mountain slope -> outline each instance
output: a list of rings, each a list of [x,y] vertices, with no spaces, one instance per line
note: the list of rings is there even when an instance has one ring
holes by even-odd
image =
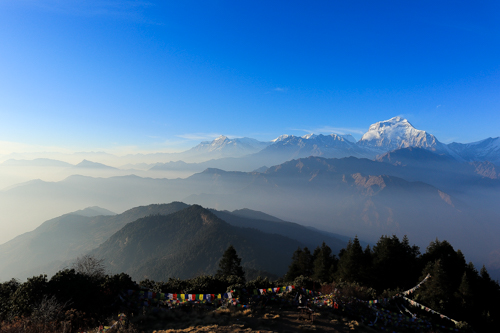
[[[169,204],[156,204],[132,208],[121,214],[110,216],[98,216],[92,215],[99,211],[106,213],[109,212],[95,207],[67,214],[45,222],[35,230],[24,234],[0,246],[0,270],[2,274],[1,278],[16,277],[21,279],[44,272],[51,275],[77,257],[84,254],[100,245],[116,232],[129,223],[148,216],[165,216],[190,207],[182,202],[174,202]],[[347,242],[315,230],[310,230],[298,224],[283,221],[262,212],[243,209],[232,213],[233,212],[211,210],[212,213],[234,226],[254,229],[264,232],[288,237],[312,249],[325,241],[336,254]]]
[[[371,125],[366,133],[362,137],[357,144],[363,146],[378,149],[385,152],[400,148],[413,147],[423,148],[435,151],[445,151],[447,150],[446,146],[438,141],[435,136],[424,131],[414,128],[406,119],[399,117],[394,117],[385,121],[381,121]]]
[[[101,163],[95,162],[94,162],[84,159],[79,163],[74,166],[74,168],[80,168],[99,169],[117,169],[115,168]]]
[[[498,165],[500,165],[500,137],[495,138],[489,138],[476,142],[466,144],[458,143],[452,143],[448,144],[449,149],[453,151],[462,158],[467,161],[489,161]]]
[[[267,142],[262,142],[255,139],[249,138],[238,138],[230,139],[227,137],[222,135],[212,141],[208,141],[202,142],[185,153],[194,152],[201,153],[218,152],[224,155],[229,155],[235,157],[240,156],[259,151],[270,144]]]
[[[445,154],[440,154],[421,148],[415,148],[409,147],[396,150],[385,154],[376,159],[377,161],[386,163],[399,167],[393,170],[396,172],[392,174],[410,181],[421,181],[431,184],[452,195],[463,203],[470,207],[475,207],[476,210],[493,215],[499,215],[495,202],[500,201],[500,182],[498,178],[498,169],[491,162],[461,162]]]
[[[282,276],[286,271],[292,254],[301,243],[282,236],[266,234],[256,230],[231,226],[197,204],[175,213],[165,216],[160,215],[145,217],[127,225],[90,253],[98,257],[104,258],[113,272],[127,272],[135,279],[140,280],[146,278],[157,280],[165,280],[170,277],[189,278],[201,273],[214,274],[217,268],[218,261],[227,247],[233,244],[242,260],[242,265],[255,269],[263,270]]]
[[[94,207],[88,207],[84,209],[76,211],[70,214],[80,215],[82,216],[93,217],[103,215],[115,215],[117,214],[108,210],[97,206],[92,206]]]
[[[292,159],[312,156],[333,157],[340,158],[348,156],[363,157],[367,157],[369,152],[356,144],[352,139],[336,134],[325,135],[308,135],[300,137],[289,135],[282,136],[278,138],[270,145],[251,157],[262,161],[266,165],[272,165],[279,164]]]
[[[270,167],[264,173],[254,172],[227,172],[211,168],[185,179],[155,179],[132,176],[107,178],[71,177],[61,182],[32,182],[0,193],[0,207],[3,213],[0,218],[5,219],[11,209],[19,207],[9,214],[18,219],[29,214],[40,217],[44,212],[72,205],[74,210],[87,206],[104,206],[114,211],[122,211],[127,208],[157,202],[168,202],[179,200],[221,210],[233,210],[246,208],[265,212],[281,219],[316,227],[330,232],[352,236],[356,235],[369,241],[376,241],[381,234],[408,235],[417,245],[426,246],[431,239],[439,238],[448,240],[476,258],[482,258],[480,264],[487,263],[489,254],[500,249],[498,219],[500,212],[498,204],[500,189],[499,180],[478,175],[475,171],[463,173],[459,162],[426,149],[405,148],[386,156],[387,163],[357,158],[329,159],[317,157],[298,159]]]
[[[230,140],[225,137],[221,137],[211,142],[204,142],[189,151],[193,152],[212,152],[211,159],[198,163],[186,163],[182,162],[158,163],[151,170],[177,170],[181,169],[201,172],[207,168],[216,168],[228,171],[252,171],[262,167],[280,164],[293,159],[317,156],[328,158],[356,157],[361,158],[373,158],[392,151],[403,148],[416,148],[425,149],[449,157],[458,161],[490,161],[494,163],[500,163],[500,138],[490,138],[479,142],[468,144],[453,143],[448,145],[442,143],[433,135],[412,126],[408,120],[400,117],[394,117],[390,119],[372,124],[367,131],[358,142],[350,135],[339,135],[335,134],[325,135],[308,134],[301,137],[284,134],[273,140],[260,146],[257,152],[246,151],[247,155],[231,152],[227,150],[229,146],[244,147],[241,143],[236,144],[236,139]],[[226,149],[228,153],[224,155],[216,155],[215,152],[222,148]]]
[[[144,207],[138,207],[128,210],[121,214],[110,216],[85,216],[77,212],[63,215],[45,222],[33,231],[23,234],[6,243],[0,245],[0,279],[11,277],[18,277],[23,278],[32,274],[40,274],[39,268],[45,267],[45,273],[51,274],[55,272],[50,270],[57,270],[62,262],[75,258],[95,248],[126,224],[145,216],[153,214],[168,214],[186,208],[186,204],[175,202],[170,204],[158,205],[151,205]]]
[[[471,255],[474,260],[481,259],[484,264],[489,253],[500,248],[500,242],[493,236],[500,234],[495,220],[498,216],[498,210],[486,212],[467,204],[442,190],[421,182],[410,182],[398,177],[387,175],[393,172],[400,172],[403,167],[357,158],[329,159],[311,157],[292,161],[268,169],[264,174],[230,173],[212,169],[192,177],[203,184],[205,188],[210,190],[200,194],[189,196],[186,201],[213,207],[223,207],[230,210],[237,208],[242,201],[251,209],[265,211],[286,220],[293,220],[305,225],[309,225],[340,234],[358,236],[372,242],[383,234],[395,234],[401,237],[405,234],[420,246],[426,246],[429,241],[436,238],[449,240]],[[231,178],[231,189],[224,187]],[[482,243],[481,239],[488,239]]]
[[[245,228],[252,228],[267,233],[281,235],[298,241],[308,247],[311,251],[322,244],[324,242],[332,249],[332,253],[337,254],[340,250],[346,246],[346,241],[340,239],[331,235],[325,234],[318,230],[311,230],[299,224],[280,220],[266,214],[259,212],[249,213],[250,210],[239,210],[232,212],[212,210],[210,211],[224,221],[234,226]],[[245,211],[245,217],[241,216],[241,211]]]
[[[270,144],[269,142],[263,142],[250,138],[235,138],[231,139],[222,135],[211,141],[205,141],[190,149],[184,152],[177,154],[178,159],[188,162],[201,162],[214,159],[218,159],[228,157],[235,158],[255,153],[261,150]]]

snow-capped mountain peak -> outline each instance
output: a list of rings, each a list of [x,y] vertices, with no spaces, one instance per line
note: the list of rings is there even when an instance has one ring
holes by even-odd
[[[357,142],[355,138],[350,134],[345,134],[343,135],[338,135],[341,137],[345,140],[352,143],[356,143]]]
[[[496,164],[500,164],[500,137],[492,138],[491,137],[480,141],[465,144],[459,143],[451,143],[447,145],[451,150],[467,161],[488,161],[492,162]]]
[[[291,137],[291,136],[287,134],[282,134],[284,135],[281,135],[275,139],[270,141],[274,143],[282,141],[290,137]]]
[[[317,137],[318,136],[312,133],[308,134],[307,134],[301,137],[301,138],[305,139],[309,139],[313,138],[313,139]]]
[[[225,135],[221,135],[214,140],[209,144],[214,147],[217,146],[223,145],[226,141],[229,141],[228,137],[224,136]]]
[[[400,117],[394,117],[385,121],[381,121],[371,125],[366,133],[362,137],[358,143],[361,145],[381,148],[384,149],[394,149],[410,147],[417,147],[435,150],[437,147],[442,145],[434,136],[422,130],[418,130],[410,124],[408,120]]]
[[[202,142],[188,151],[186,153],[218,153],[212,156],[219,158],[226,156],[241,156],[257,152],[268,146],[270,142],[261,142],[255,139],[249,138],[233,138],[231,139],[223,135],[221,135],[212,141],[206,141]]]

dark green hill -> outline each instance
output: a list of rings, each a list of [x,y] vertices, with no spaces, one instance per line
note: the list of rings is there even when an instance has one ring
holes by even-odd
[[[295,240],[275,234],[267,234],[257,230],[232,226],[220,219],[210,211],[198,205],[194,205],[167,216],[153,215],[138,220],[125,226],[95,250],[91,254],[105,259],[108,266],[112,272],[126,272],[137,280],[148,278],[156,280],[165,280],[170,277],[189,278],[203,273],[214,274],[217,269],[218,262],[226,248],[232,244],[236,249],[242,261],[243,266],[265,271],[281,276],[287,271],[291,256],[296,249],[303,244]]]

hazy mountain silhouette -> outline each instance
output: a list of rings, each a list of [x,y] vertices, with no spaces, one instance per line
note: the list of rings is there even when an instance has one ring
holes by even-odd
[[[342,240],[335,236],[326,234],[318,230],[312,230],[296,223],[288,222],[279,219],[264,213],[246,209],[242,210],[237,210],[232,212],[224,211],[219,211],[211,209],[210,211],[215,215],[226,222],[234,226],[245,228],[252,228],[267,233],[281,235],[299,241],[304,245],[308,247],[312,250],[324,242],[331,248],[334,254],[337,254],[341,249],[345,247],[347,240]]]
[[[410,147],[396,150],[385,154],[379,157],[377,161],[388,163],[400,167],[392,170],[392,174],[411,181],[422,181],[431,184],[452,195],[468,206],[474,207],[482,212],[494,215],[499,213],[498,208],[494,203],[500,201],[500,182],[498,178],[498,168],[493,164],[489,162],[461,162],[445,154],[437,154],[431,151],[419,148],[412,148]]]
[[[174,202],[170,204],[145,206],[133,208],[117,215],[110,215],[88,216],[89,210],[82,210],[87,215],[82,215],[82,211],[71,213],[46,221],[34,230],[21,235],[5,243],[0,245],[0,279],[6,279],[10,277],[18,277],[23,278],[45,272],[49,274],[55,273],[63,262],[84,254],[98,246],[126,224],[148,215],[155,214],[169,214],[189,206],[178,202]],[[94,214],[97,209],[93,208]]]
[[[89,161],[84,159],[83,161],[79,163],[74,166],[76,168],[83,168],[102,169],[116,169],[116,168],[100,163]]]
[[[32,160],[20,159],[10,159],[5,161],[0,165],[7,166],[25,166],[48,167],[72,167],[73,165],[69,163],[57,160],[45,158],[37,158]]]
[[[244,207],[276,216],[281,219],[319,228],[331,232],[348,236],[357,235],[369,241],[376,241],[381,234],[407,235],[418,244],[424,246],[434,238],[447,239],[465,250],[475,259],[488,260],[490,254],[500,249],[500,241],[494,236],[499,234],[498,218],[500,209],[497,203],[500,199],[500,180],[484,176],[488,168],[487,162],[476,165],[465,162],[460,162],[449,157],[429,150],[414,148],[403,148],[382,156],[376,161],[351,157],[339,159],[312,157],[294,160],[268,168],[264,173],[254,172],[229,172],[216,169],[208,169],[185,179],[158,179],[130,176],[103,178],[72,176],[60,182],[30,182],[0,193],[0,207],[3,213],[2,219],[42,219],[44,212],[77,210],[84,206],[103,206],[113,211],[122,211],[130,207],[158,202],[182,201],[222,210],[236,210]],[[14,207],[24,207],[22,212]],[[477,172],[482,165],[485,169]],[[471,244],[470,239],[478,240]]]
[[[69,263],[78,256],[84,254],[100,245],[128,223],[147,216],[168,215],[186,208],[190,206],[180,202],[174,202],[169,204],[156,204],[132,208],[123,213],[110,216],[109,211],[98,207],[91,207],[46,221],[34,231],[23,234],[4,244],[0,245],[0,270],[2,274],[0,279],[7,275],[13,277],[24,278],[44,272],[50,275]],[[243,209],[234,213],[223,211],[210,210],[212,213],[234,226],[257,229],[263,232],[286,236],[297,241],[301,244],[313,248],[325,241],[337,253],[347,242],[330,235],[324,235],[321,231],[308,229],[295,223],[287,222],[261,212]],[[95,216],[99,212],[105,213],[109,216],[100,215]]]
[[[88,207],[84,209],[80,210],[70,213],[71,214],[80,215],[82,216],[93,217],[102,215],[106,216],[107,215],[115,215],[117,214],[111,211],[97,206],[92,206],[94,207]]]
[[[264,173],[239,173],[210,169],[189,178],[204,187],[206,192],[189,196],[185,201],[213,207],[237,208],[240,202],[253,209],[261,210],[284,219],[294,221],[344,235],[356,235],[373,242],[382,234],[407,235],[423,247],[432,238],[448,239],[471,255],[470,259],[489,263],[488,255],[500,249],[500,242],[494,235],[500,234],[497,223],[499,211],[492,198],[498,198],[499,182],[473,173],[463,185],[457,184],[458,174],[447,176],[445,172],[440,173],[444,180],[448,179],[448,186],[458,192],[460,185],[470,193],[461,195],[459,199],[445,191],[420,181],[409,181],[390,174],[405,175],[408,167],[355,158],[329,159],[311,157],[292,161],[270,168]],[[422,169],[421,174],[427,177],[426,172]]]

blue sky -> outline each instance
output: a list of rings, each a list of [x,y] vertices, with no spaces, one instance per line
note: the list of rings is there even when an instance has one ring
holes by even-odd
[[[166,1],[0,0],[0,152],[38,150],[91,151],[100,150],[119,153],[145,151],[179,151],[221,134],[270,140],[282,134],[331,133],[350,133],[359,139],[372,123],[399,115],[408,119],[415,127],[428,131],[444,142],[471,142],[500,135],[500,1]]]

